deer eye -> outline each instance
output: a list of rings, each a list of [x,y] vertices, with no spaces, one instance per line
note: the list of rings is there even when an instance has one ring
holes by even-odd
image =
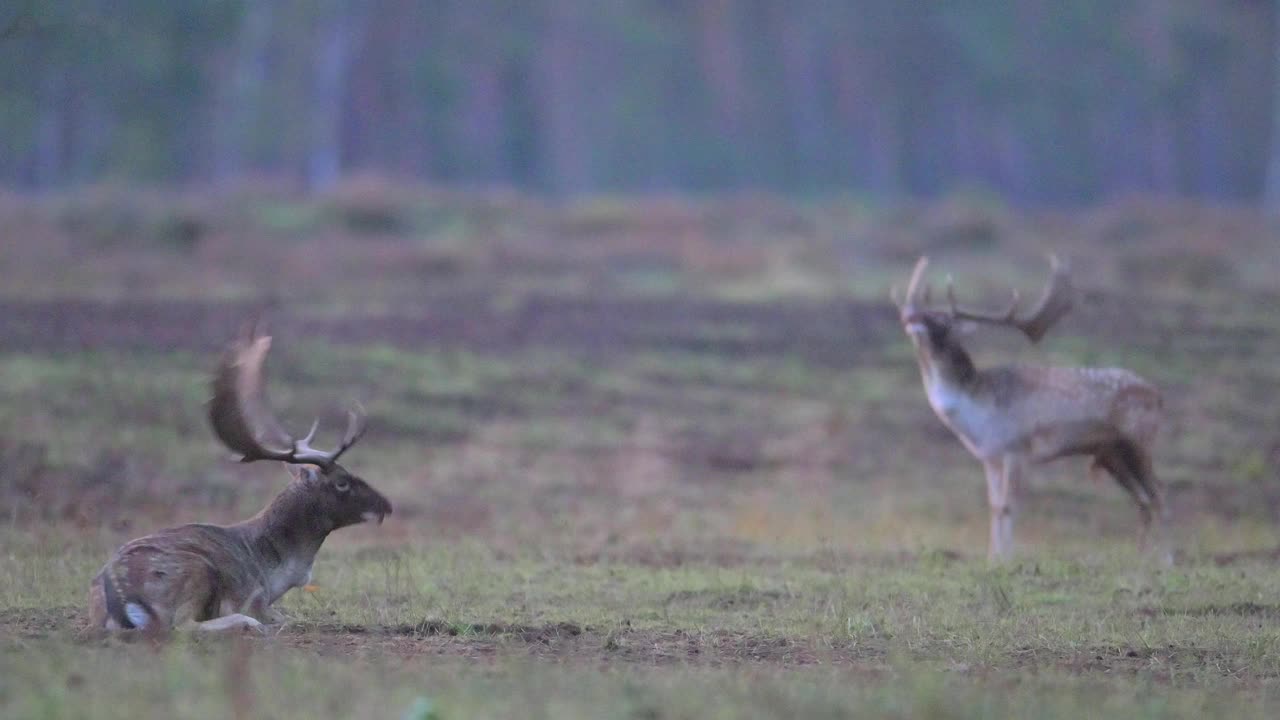
[[[347,492],[350,488],[349,480],[345,477],[339,477],[334,479],[333,484],[334,488],[340,492]]]

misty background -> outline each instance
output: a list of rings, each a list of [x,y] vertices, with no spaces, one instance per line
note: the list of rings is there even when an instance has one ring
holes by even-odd
[[[320,190],[356,172],[460,186],[505,186],[551,193],[713,191],[753,188],[798,192],[852,191],[893,198],[983,189],[1023,204],[1081,204],[1138,192],[1251,202],[1267,197],[1269,157],[1275,154],[1277,3],[1267,0],[1104,0],[847,1],[665,0],[285,0],[174,2],[167,0],[9,0],[0,14],[0,184],[27,190],[61,189],[103,181],[182,186],[266,178]]]

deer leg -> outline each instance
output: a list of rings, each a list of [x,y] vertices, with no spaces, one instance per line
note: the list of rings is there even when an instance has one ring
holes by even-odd
[[[229,618],[248,618],[254,621],[254,627],[261,625],[277,625],[283,621],[284,617],[266,604],[266,596],[260,588],[250,592],[247,598],[235,597],[223,597],[216,605],[214,610],[204,617],[209,618],[206,622],[216,623]],[[216,624],[210,629],[220,629]]]
[[[263,621],[270,625],[280,625],[288,622],[289,617],[276,609],[268,606],[264,611],[263,617]]]
[[[1122,451],[1116,446],[1106,448],[1095,457],[1094,465],[1103,469],[1112,476],[1115,480],[1133,499],[1138,506],[1143,523],[1142,530],[1143,534],[1149,522],[1149,513],[1145,495],[1138,486],[1138,480],[1125,460]]]
[[[266,627],[255,618],[239,613],[234,613],[209,620],[194,623],[194,629],[203,632],[216,632],[235,631],[256,630],[262,632],[266,632]]]
[[[1163,545],[1163,532],[1162,527],[1163,511],[1157,487],[1153,483],[1148,469],[1143,468],[1142,452],[1132,445],[1122,442],[1107,448],[1096,456],[1095,463],[1114,477],[1118,484],[1128,492],[1138,507],[1140,523],[1138,538],[1139,549],[1147,549],[1153,523],[1158,537],[1155,547],[1159,550]],[[1171,561],[1171,556],[1165,555],[1166,562]],[[1157,492],[1153,495],[1149,488],[1154,488]]]
[[[253,599],[248,605],[244,613],[258,620],[265,625],[281,625],[288,621],[288,617],[268,604],[266,596],[261,594],[256,594]]]
[[[1091,468],[1091,472],[1097,469],[1106,471],[1123,489],[1134,497],[1135,501],[1141,504],[1137,490],[1134,486],[1135,481],[1129,471],[1127,466],[1116,449],[1112,447],[1107,447],[1096,455]]]
[[[1114,474],[1109,471],[1103,462],[1100,456],[1096,456],[1090,464],[1088,471],[1088,480],[1096,486],[1103,483],[1104,473]]]
[[[1025,461],[1022,456],[1009,454],[1005,457],[1003,465],[1002,482],[1002,499],[1001,530],[1003,537],[1003,543],[1006,549],[1006,557],[1012,555],[1014,548],[1014,527],[1016,507],[1025,469]]]
[[[983,461],[987,481],[990,528],[988,559],[992,561],[1007,559],[1012,551],[1013,499],[1009,490],[1009,468],[1013,464],[1008,456],[999,459]]]
[[[1141,529],[1139,539],[1139,548],[1146,550],[1151,550],[1162,556],[1163,562],[1171,565],[1172,557],[1165,545],[1164,529],[1165,513],[1161,487],[1154,473],[1149,451],[1144,446],[1125,440],[1120,445],[1118,454],[1127,472],[1132,478],[1133,487],[1131,491],[1139,505],[1141,521]]]

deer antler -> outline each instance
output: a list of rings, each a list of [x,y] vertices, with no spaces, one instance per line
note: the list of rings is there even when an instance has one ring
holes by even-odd
[[[264,363],[271,344],[271,336],[257,335],[255,324],[251,326],[228,346],[219,363],[212,382],[214,396],[209,403],[209,418],[215,434],[224,445],[242,456],[240,461],[273,460],[297,464],[315,464],[327,468],[360,439],[366,427],[364,412],[349,411],[347,430],[341,443],[335,450],[327,452],[312,448],[310,444],[318,429],[318,419],[303,438],[296,439],[286,432],[269,407],[266,397]]]
[[[890,295],[892,300],[899,309],[904,312],[911,310],[920,301],[919,294],[919,286],[929,262],[928,256],[922,256],[917,260],[907,286],[905,297],[899,299],[898,294],[898,289],[896,285],[891,287]],[[926,295],[924,304],[927,306],[928,300]],[[926,286],[926,294],[928,291]]]
[[[1012,293],[1011,303],[1005,311],[998,313],[988,313],[958,308],[952,283],[948,277],[947,292],[951,315],[955,318],[1013,327],[1021,331],[1034,343],[1038,342],[1056,322],[1070,310],[1073,304],[1074,292],[1068,268],[1052,253],[1049,257],[1051,265],[1051,277],[1040,300],[1027,316],[1018,317],[1017,313],[1020,297],[1016,289]]]

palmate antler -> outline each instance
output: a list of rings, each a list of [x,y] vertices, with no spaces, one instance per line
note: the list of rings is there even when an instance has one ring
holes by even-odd
[[[326,468],[332,467],[341,456],[360,439],[366,429],[366,418],[362,412],[350,411],[347,430],[341,443],[335,450],[326,452],[309,446],[318,429],[318,419],[304,437],[297,439],[287,433],[271,411],[266,398],[264,363],[271,344],[271,336],[257,335],[256,326],[251,326],[228,346],[219,363],[213,379],[213,397],[209,403],[209,418],[215,434],[224,445],[241,456],[241,461],[274,460],[296,464],[314,464]]]
[[[1010,327],[1019,330],[1035,344],[1072,308],[1074,300],[1074,289],[1067,266],[1055,255],[1051,254],[1049,258],[1051,265],[1051,276],[1039,301],[1027,315],[1018,316],[1020,296],[1017,290],[1013,290],[1010,304],[1004,311],[992,313],[962,308],[957,305],[951,277],[947,283],[948,312],[953,318]],[[930,287],[926,283],[921,291],[920,284],[929,260],[923,255],[917,262],[912,274],[904,301],[898,304],[905,310],[914,310],[918,303],[927,308],[930,302]]]
[[[1017,313],[1020,297],[1017,289],[1013,290],[1010,305],[1001,313],[987,313],[959,308],[956,303],[952,283],[948,278],[947,294],[951,313],[955,318],[1013,327],[1021,331],[1034,343],[1038,342],[1052,326],[1068,313],[1074,303],[1074,290],[1068,270],[1055,254],[1049,256],[1051,266],[1051,277],[1039,301],[1029,314],[1019,318]]]

